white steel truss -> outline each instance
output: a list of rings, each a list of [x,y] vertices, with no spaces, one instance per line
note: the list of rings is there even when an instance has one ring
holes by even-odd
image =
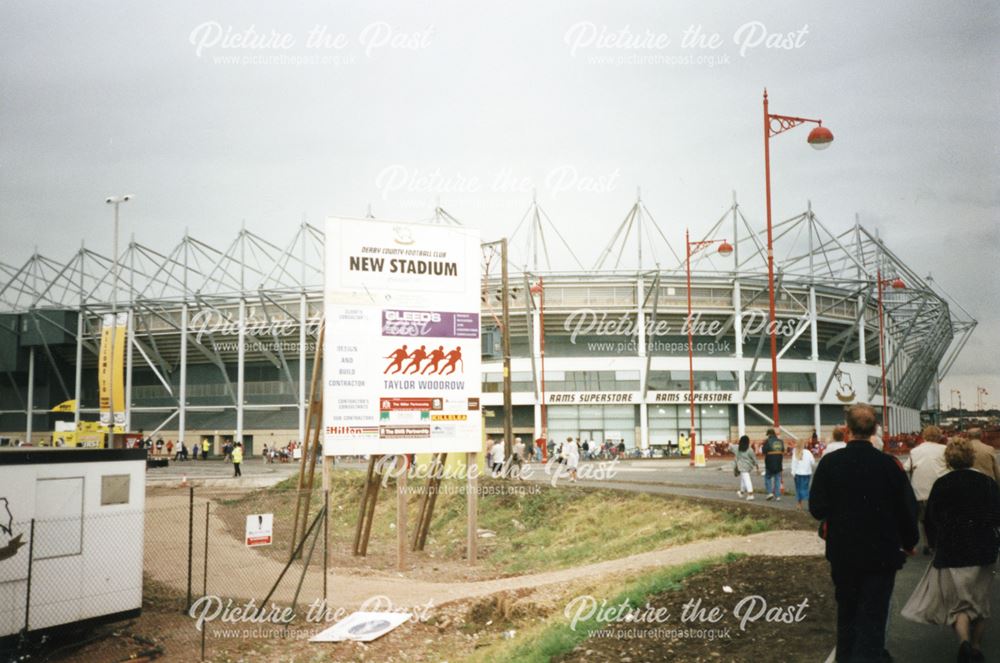
[[[280,344],[259,354],[278,369],[296,401],[287,405],[299,409],[300,429],[304,428],[306,341],[315,341],[322,310],[324,231],[303,220],[286,243],[278,244],[242,227],[226,247],[215,247],[185,232],[179,243],[165,252],[130,240],[118,258],[117,284],[113,259],[82,245],[66,262],[35,252],[20,266],[0,262],[0,312],[27,315],[29,320],[58,324],[50,311],[65,310],[80,312],[78,328],[62,330],[76,341],[75,385],[59,379],[58,394],[80,397],[80,366],[96,362],[100,314],[109,312],[112,288],[118,288],[120,309],[132,311],[135,323],[129,333],[129,363],[143,361],[158,378],[176,404],[163,413],[168,421],[179,416],[182,432],[186,410],[187,366],[192,351],[198,362],[214,364],[225,379],[228,397],[242,422],[244,343],[255,339],[242,323],[252,316],[287,322],[300,330],[297,356],[287,356]],[[892,375],[892,402],[919,409],[927,394],[949,371],[977,325],[976,320],[928,277],[922,277],[857,220],[839,233],[830,229],[808,205],[805,211],[774,225],[777,287],[786,304],[809,316],[810,304],[801,293],[822,291],[834,297],[828,308],[841,303],[858,304],[856,323],[825,343],[839,344],[843,353],[864,345],[864,313],[875,296],[876,274],[905,281],[905,289],[884,292],[887,336],[886,368]],[[511,257],[512,283],[527,288],[536,277],[639,280],[645,288],[681,273],[686,266],[639,196],[590,270],[586,270],[547,214],[533,200],[513,236],[524,226],[528,233],[522,258]],[[692,260],[692,273],[700,282],[738,282],[757,297],[767,288],[765,229],[748,221],[735,198],[702,239],[728,238],[736,250],[725,260],[707,250]],[[238,324],[241,344],[238,353],[221,347],[212,331],[195,335],[187,327],[199,314]],[[545,229],[551,228],[578,264],[570,271],[553,271],[548,259]],[[438,205],[427,223],[461,223]],[[623,268],[623,255],[631,251],[631,238],[640,261],[637,267]],[[52,349],[42,346],[43,359],[57,363]],[[235,362],[239,366],[235,381],[227,368]],[[740,303],[749,309],[755,303],[750,298]],[[808,325],[803,323],[797,334],[805,334]]]

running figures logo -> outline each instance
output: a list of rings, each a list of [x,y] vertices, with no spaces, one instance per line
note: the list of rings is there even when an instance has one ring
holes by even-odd
[[[383,374],[451,375],[457,371],[464,374],[464,365],[461,346],[456,346],[452,351],[445,351],[443,344],[427,352],[427,345],[422,345],[412,351],[408,350],[408,345],[404,344],[385,357],[391,362],[383,369]]]

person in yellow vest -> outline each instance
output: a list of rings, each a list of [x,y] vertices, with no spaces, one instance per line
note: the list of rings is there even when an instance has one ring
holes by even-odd
[[[204,439],[202,442],[202,459],[207,460],[209,453],[210,446],[208,440]]]
[[[231,454],[233,466],[234,466],[234,477],[241,477],[241,472],[240,467],[243,457],[243,450],[241,442],[237,442]]]
[[[689,457],[691,453],[691,445],[686,435],[681,434],[679,438],[679,442],[678,445],[681,458]]]

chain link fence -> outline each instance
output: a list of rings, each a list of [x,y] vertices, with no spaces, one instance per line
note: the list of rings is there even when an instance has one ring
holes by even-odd
[[[254,601],[259,606],[293,607],[298,615],[326,600],[329,550],[324,506],[328,497],[321,489],[311,493],[278,489],[239,491],[189,487],[185,489],[150,489],[144,508],[50,519],[11,522],[10,531],[18,534],[12,547],[28,550],[0,565],[0,635],[11,635],[0,647],[0,654],[35,646],[48,628],[75,625],[84,633],[100,633],[90,626],[109,619],[119,622],[138,616],[140,606],[145,616],[141,629],[146,637],[134,636],[152,655],[167,651],[179,661],[211,657],[213,639],[224,637],[221,615],[230,608]],[[268,520],[273,523],[269,541],[260,531]],[[248,522],[254,536],[248,545]],[[147,626],[152,623],[159,625],[154,633]],[[294,528],[298,506],[299,526]]]

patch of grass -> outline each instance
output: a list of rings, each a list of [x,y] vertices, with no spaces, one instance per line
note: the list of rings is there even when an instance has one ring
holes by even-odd
[[[483,569],[501,576],[550,570],[614,559],[703,539],[756,533],[782,527],[782,519],[762,509],[753,511],[719,502],[612,490],[480,479],[478,527],[494,532],[496,536],[479,538],[479,557]],[[275,544],[267,553],[286,558],[289,550],[280,543],[290,541],[295,510],[297,477],[291,477],[275,486],[217,503],[217,508],[234,537],[242,538],[246,513],[274,512]],[[425,553],[435,559],[459,561],[465,557],[466,499],[464,482],[446,480],[438,497]],[[364,479],[364,472],[338,470],[331,475],[330,506],[330,530],[333,549],[349,549],[357,522],[360,497]],[[391,481],[379,494],[372,531],[371,546],[395,540],[395,481]],[[414,492],[409,497],[409,529],[413,533],[421,497]],[[310,523],[322,506],[324,493],[317,487],[310,500]],[[410,480],[410,490],[423,482]]]
[[[475,663],[500,660],[516,663],[543,663],[571,651],[595,631],[610,626],[599,621],[596,615],[578,622],[574,630],[561,612],[549,617],[545,622],[521,632],[516,640],[502,641],[477,651],[467,660]],[[633,607],[642,606],[651,597],[666,591],[679,589],[684,579],[718,565],[727,564],[742,558],[741,554],[731,553],[719,558],[712,558],[679,566],[671,567],[644,575],[628,583],[623,590],[606,603],[610,606],[626,603]]]
[[[621,557],[702,539],[748,534],[773,529],[775,524],[768,517],[732,512],[716,505],[703,505],[687,499],[604,490],[542,487],[541,492],[516,496],[511,501],[481,501],[480,526],[498,532],[484,553],[483,558],[501,572],[514,574],[560,568]],[[443,516],[431,528],[432,535],[447,533],[450,523]],[[461,540],[456,538],[452,545],[461,545]],[[456,515],[464,519],[464,509]]]

